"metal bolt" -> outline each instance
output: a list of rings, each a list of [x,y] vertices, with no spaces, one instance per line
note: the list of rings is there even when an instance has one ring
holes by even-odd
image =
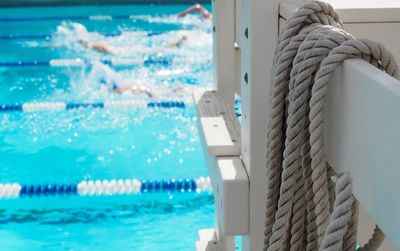
[[[217,31],[216,30],[215,26],[213,26],[213,32]]]
[[[246,28],[244,33],[246,38],[248,38],[248,28]]]
[[[246,72],[244,76],[244,79],[247,85],[248,82],[248,73]]]

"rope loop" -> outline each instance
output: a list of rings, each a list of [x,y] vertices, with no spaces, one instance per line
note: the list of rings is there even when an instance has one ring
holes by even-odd
[[[267,150],[267,193],[264,236],[264,250],[330,250],[354,250],[356,245],[358,204],[351,192],[352,188],[350,174],[344,173],[336,178],[336,185],[331,178],[334,173],[327,163],[324,148],[324,119],[325,98],[328,84],[332,77],[335,69],[347,58],[360,58],[399,79],[399,68],[392,55],[383,45],[366,39],[357,39],[342,29],[342,23],[336,11],[328,4],[317,1],[304,5],[287,21],[280,36],[275,54],[271,83],[271,98]],[[376,230],[376,238],[372,238],[369,247],[376,247],[383,239],[384,234]]]

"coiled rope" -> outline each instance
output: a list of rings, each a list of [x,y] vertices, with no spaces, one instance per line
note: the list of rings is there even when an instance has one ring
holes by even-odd
[[[383,70],[392,76],[399,78],[399,69],[392,55],[380,44],[364,39],[356,39],[341,29],[343,24],[331,5],[317,1],[303,6],[287,21],[280,36],[275,54],[271,86],[271,107],[267,151],[267,193],[264,250],[356,250],[358,204],[353,195],[350,175],[346,173],[336,176],[336,186],[331,178],[336,174],[327,163],[324,150],[323,134],[324,126],[323,116],[327,86],[333,75],[334,71],[346,58],[360,58]],[[377,226],[369,244],[364,246],[364,250],[376,250],[384,238],[383,233]]]

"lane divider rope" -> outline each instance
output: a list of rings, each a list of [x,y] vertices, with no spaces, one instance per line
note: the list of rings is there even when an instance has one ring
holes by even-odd
[[[13,18],[15,17],[7,18],[0,18],[0,22],[21,22],[42,21],[51,21],[64,20],[85,21],[83,20],[92,21],[105,21],[118,20],[129,19],[134,20],[141,19],[140,16],[130,15],[117,15],[113,16],[109,15],[92,15],[88,16],[59,16],[37,17],[23,17]]]
[[[93,103],[76,103],[54,102],[29,102],[21,104],[5,105],[0,105],[0,112],[25,112],[48,111],[60,111],[64,110],[85,109],[97,109],[120,108],[164,108],[168,109],[177,108],[184,109],[186,106],[183,101],[154,101],[132,100],[119,100],[117,101],[109,101]]]
[[[211,193],[211,185],[209,177],[199,177],[201,178],[189,179],[173,179],[157,181],[133,179],[91,180],[87,181],[85,180],[78,183],[48,184],[30,184],[8,183],[0,183],[0,199],[14,199],[24,197],[57,196],[104,196],[127,195],[150,193]]]
[[[176,63],[208,63],[212,61],[207,57],[192,57],[194,58],[186,57],[179,58],[161,57],[149,57],[147,58],[115,58],[103,60],[100,60],[101,63],[112,66],[122,66],[139,65],[143,65],[147,67],[155,65],[164,66],[169,66]],[[85,61],[79,58],[74,59],[52,59],[48,61],[20,61],[0,62],[0,67],[23,67],[36,66],[59,67],[82,67],[93,64],[94,62]]]
[[[0,40],[15,40],[19,39],[34,40],[49,40],[54,36],[50,34],[25,34],[21,35],[17,34],[10,34],[8,35],[2,35],[0,36]],[[123,33],[121,32],[114,32],[110,33],[98,33],[101,35],[107,37],[115,37],[123,35]],[[160,35],[164,33],[165,32],[147,32],[146,35],[148,37]]]

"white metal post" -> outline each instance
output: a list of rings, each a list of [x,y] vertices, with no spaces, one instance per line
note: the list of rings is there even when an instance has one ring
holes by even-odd
[[[236,66],[235,61],[235,50],[234,46],[235,38],[235,29],[234,25],[235,21],[235,4],[234,0],[212,0],[213,31],[213,51],[214,73],[214,84],[217,90],[221,91],[232,104],[233,106],[234,98],[234,89],[236,78],[235,70]]]
[[[243,0],[241,8],[242,13],[241,22],[241,84],[242,106],[242,158],[249,176],[250,182],[250,219],[249,234],[243,237],[243,251],[258,251],[263,249],[263,240],[265,212],[266,188],[266,169],[265,165],[266,155],[267,119],[269,111],[268,102],[269,87],[273,57],[278,35],[279,0]]]

